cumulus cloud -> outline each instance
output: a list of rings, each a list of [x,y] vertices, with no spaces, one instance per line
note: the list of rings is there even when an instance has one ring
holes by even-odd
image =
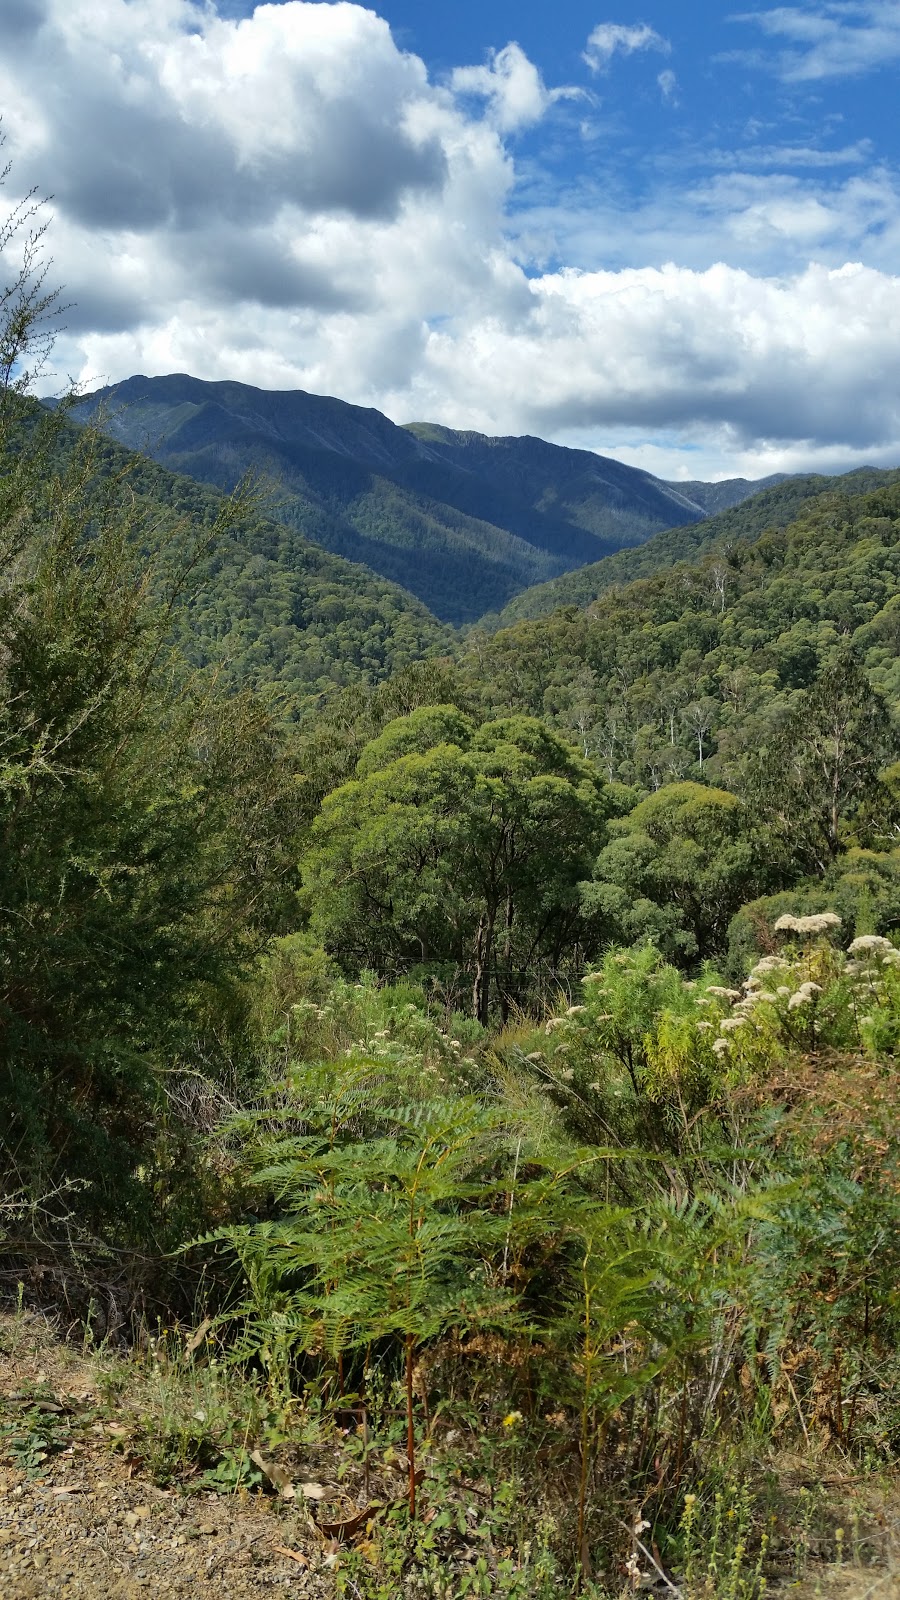
[[[0,0],[0,94],[16,179],[54,192],[53,269],[73,306],[57,348],[59,372],[90,384],[176,370],[279,388],[300,387],[379,407],[400,421],[416,417],[494,432],[528,431],[608,450],[674,476],[681,448],[691,446],[689,476],[900,455],[900,280],[892,274],[900,245],[900,198],[889,172],[844,173],[833,189],[771,172],[732,170],[624,213],[599,191],[568,219],[548,211],[543,248],[544,219],[533,210],[515,238],[511,215],[516,171],[504,138],[541,120],[558,96],[516,43],[436,84],[375,13],[355,4],[287,0],[233,20],[199,0]],[[606,24],[591,35],[598,69],[617,51],[666,47],[653,30]],[[868,267],[843,264],[866,242]],[[578,268],[540,270],[541,261],[579,261]]]
[[[547,89],[537,68],[528,58],[517,43],[511,42],[503,49],[492,52],[487,65],[456,68],[451,75],[451,87],[456,94],[479,96],[487,101],[491,120],[501,132],[511,132],[538,122],[557,100],[580,98],[582,91],[572,87]]]
[[[797,82],[859,75],[900,61],[900,11],[894,0],[840,0],[836,3],[808,8],[790,6],[741,14],[733,20],[756,23],[766,34],[786,41],[785,48],[769,65],[773,65],[785,80]]]
[[[195,225],[199,216],[227,214],[242,222],[261,223],[291,202],[314,211],[344,211],[364,218],[394,216],[410,191],[440,190],[446,180],[446,156],[437,132],[417,119],[417,102],[428,91],[424,65],[396,49],[386,22],[353,4],[262,5],[245,21],[227,22],[193,0],[43,0],[43,25],[23,34],[17,56],[0,65],[0,82],[14,137],[18,134],[32,168],[46,172],[59,206],[83,224],[149,231],[162,225]],[[26,127],[15,111],[30,89],[32,102]]]
[[[900,278],[853,264],[834,270],[813,266],[788,279],[761,279],[741,270],[717,265],[703,272],[673,267],[590,273],[563,271],[533,281],[531,316],[505,333],[483,323],[452,336],[445,329],[432,333],[424,363],[433,389],[454,395],[456,412],[475,371],[481,374],[475,405],[485,414],[505,395],[516,395],[518,419],[529,431],[551,433],[630,427],[695,430],[705,425],[729,429],[734,443],[744,449],[816,441],[832,449],[896,448],[900,430]]]
[[[651,49],[668,53],[671,48],[670,42],[646,24],[630,25],[604,23],[596,25],[589,36],[583,58],[593,72],[605,71],[616,52],[628,55],[640,50]]]

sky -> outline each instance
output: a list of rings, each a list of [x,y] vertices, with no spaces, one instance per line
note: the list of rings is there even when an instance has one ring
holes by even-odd
[[[33,184],[50,197],[52,274],[69,305],[43,392],[72,378],[88,388],[134,375],[173,372],[323,393],[383,410],[396,421],[429,420],[495,434],[526,433],[606,453],[670,479],[757,477],[773,472],[900,465],[900,0],[813,0],[747,9],[701,0],[691,4],[548,0],[383,0],[376,6],[282,0],[0,0],[0,108],[11,172],[0,195],[0,214]]]

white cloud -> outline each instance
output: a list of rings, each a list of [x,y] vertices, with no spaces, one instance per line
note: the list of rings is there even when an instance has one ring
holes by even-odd
[[[674,475],[685,458],[689,476],[775,470],[774,464],[900,457],[900,198],[891,173],[875,171],[802,179],[775,172],[721,171],[689,192],[673,189],[634,208],[599,188],[571,208],[532,209],[515,240],[509,214],[516,172],[502,136],[537,122],[557,96],[516,44],[436,85],[375,13],[350,3],[261,5],[243,21],[228,21],[195,0],[14,0],[0,0],[0,94],[17,179],[55,192],[54,269],[74,305],[58,347],[59,369],[92,383],[176,370],[274,387],[299,387],[382,408],[396,419],[424,418],[501,433],[529,431],[606,450]],[[597,49],[650,48],[640,28]],[[536,275],[546,241],[545,259],[581,264]]]
[[[682,174],[662,175],[656,186],[638,199],[615,188],[615,174],[601,169],[595,179],[556,198],[550,191],[515,220],[519,253],[541,261],[563,261],[589,269],[600,267],[661,266],[670,261],[700,269],[717,260],[765,275],[801,272],[811,258],[834,268],[855,259],[893,272],[900,257],[900,175],[879,166],[856,172],[780,171],[772,153],[757,162],[752,151],[712,157],[713,172],[690,184],[677,181]],[[739,165],[746,154],[751,171]]]
[[[492,52],[487,65],[461,67],[454,70],[450,79],[451,89],[458,95],[473,95],[487,100],[490,118],[500,132],[511,132],[538,122],[552,105],[559,100],[581,98],[583,91],[572,87],[547,89],[537,69],[517,43],[511,42],[503,49]]]
[[[664,100],[668,102],[674,102],[677,88],[677,76],[671,69],[665,69],[657,75],[657,82]]]
[[[808,168],[822,169],[861,164],[871,161],[873,153],[872,140],[863,138],[850,145],[828,150],[817,146],[791,145],[745,146],[735,151],[719,152],[710,158],[713,165],[733,168],[750,167],[775,169]]]
[[[895,0],[838,0],[815,8],[785,7],[740,14],[733,20],[756,23],[766,34],[786,41],[786,47],[775,59],[764,58],[764,64],[773,66],[785,80],[797,82],[858,75],[885,67],[900,59],[900,8]]]
[[[559,272],[533,281],[531,314],[509,330],[484,321],[459,331],[439,330],[430,336],[418,382],[445,396],[443,409],[460,421],[466,407],[470,426],[481,425],[513,396],[517,426],[557,437],[572,430],[654,429],[691,434],[702,428],[730,431],[733,444],[746,451],[815,441],[832,450],[896,449],[900,434],[900,279],[853,264],[834,271],[814,266],[788,279],[765,279],[722,265],[700,272],[674,267],[593,273]],[[471,421],[473,406],[483,422]]]
[[[593,72],[604,71],[617,51],[627,55],[641,50],[652,49],[668,53],[672,47],[668,41],[647,24],[631,25],[604,23],[596,25],[589,36],[583,58]]]

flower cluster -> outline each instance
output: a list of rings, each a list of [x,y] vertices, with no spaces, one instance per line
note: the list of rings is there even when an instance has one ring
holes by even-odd
[[[798,917],[788,914],[781,915],[774,925],[774,932],[792,932],[804,936],[814,936],[826,933],[833,929],[841,926],[841,918],[836,912],[827,912]]]

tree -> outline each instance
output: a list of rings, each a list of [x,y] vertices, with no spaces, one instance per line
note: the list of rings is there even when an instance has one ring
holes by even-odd
[[[771,853],[781,860],[784,872],[797,878],[805,872],[825,877],[843,848],[859,842],[852,833],[857,818],[871,826],[872,815],[888,803],[888,791],[879,784],[879,772],[897,757],[898,733],[889,711],[850,649],[840,650],[776,731],[749,771],[746,786],[747,805],[768,832]]]
[[[159,506],[145,501],[122,471],[110,471],[107,447],[91,429],[77,431],[22,392],[45,348],[45,318],[54,304],[38,262],[42,233],[27,206],[14,215],[25,230],[24,265],[0,304],[0,346],[6,353],[0,444],[0,1120],[0,1187],[36,1196],[75,1182],[80,1215],[124,1233],[135,1204],[147,1202],[154,1181],[153,1151],[164,1116],[163,1073],[191,1050],[216,1055],[216,1040],[239,1015],[242,978],[254,953],[281,915],[293,866],[288,845],[293,807],[278,737],[263,708],[248,697],[224,701],[212,679],[190,674],[170,647],[172,615],[209,544],[226,531],[238,508],[226,502],[213,529],[174,520],[160,546]],[[7,224],[3,249],[17,237]]]
[[[0,256],[4,274],[0,281],[0,416],[5,416],[12,396],[28,394],[44,367],[54,343],[58,317],[62,311],[59,288],[47,288],[47,279],[52,262],[44,257],[44,245],[49,223],[45,201],[35,187],[11,208],[0,227]],[[0,170],[0,190],[7,185],[12,163],[6,162]],[[6,138],[0,128],[0,152]]]
[[[763,886],[766,877],[741,802],[730,793],[691,782],[668,783],[642,802],[626,817],[611,824],[612,837],[597,861],[593,882],[584,889],[586,903],[612,920],[615,937],[627,942],[649,934],[670,954],[705,957],[724,948],[729,921],[742,903]]]
[[[312,927],[349,966],[368,963],[383,971],[394,961],[449,962],[471,974],[474,1016],[487,1021],[492,987],[505,994],[516,978],[514,968],[530,969],[541,958],[558,961],[578,922],[577,883],[601,838],[607,809],[600,778],[570,747],[535,720],[519,716],[486,724],[477,730],[452,707],[424,708],[392,724],[361,753],[357,778],[326,797],[301,864]],[[436,731],[454,736],[421,749]]]

